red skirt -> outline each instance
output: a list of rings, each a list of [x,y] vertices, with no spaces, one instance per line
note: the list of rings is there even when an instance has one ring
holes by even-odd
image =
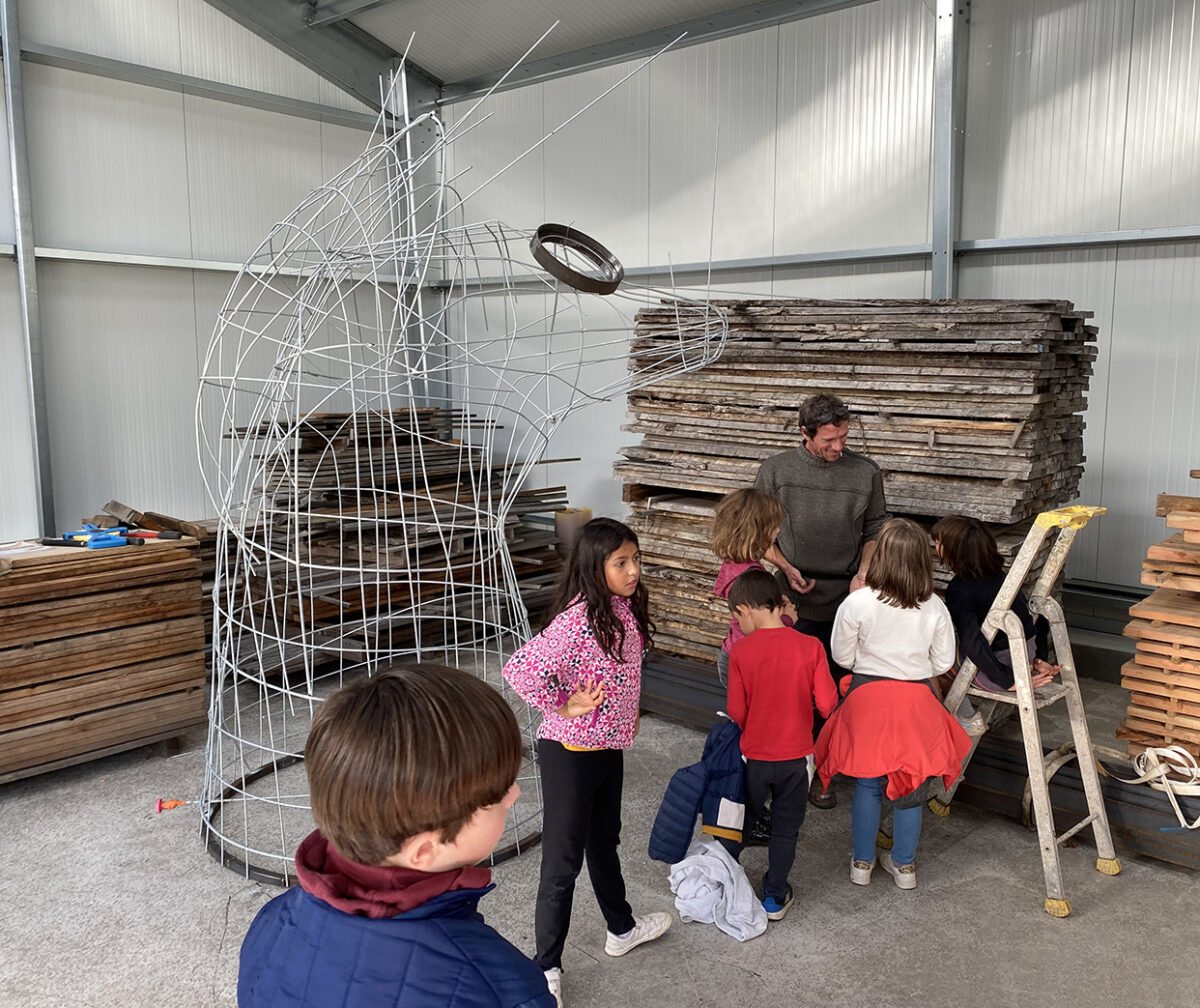
[[[893,800],[916,789],[929,777],[941,776],[948,789],[957,778],[971,743],[969,736],[942,705],[925,682],[890,680],[864,683],[849,694],[825,724],[816,743],[815,758],[818,772],[826,788],[835,773],[857,778],[889,777],[886,795]]]

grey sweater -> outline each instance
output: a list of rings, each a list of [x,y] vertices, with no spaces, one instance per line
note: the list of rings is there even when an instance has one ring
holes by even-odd
[[[764,460],[760,467],[754,486],[779,498],[788,512],[778,538],[779,551],[806,577],[816,579],[816,587],[805,596],[790,592],[800,618],[830,622],[848,593],[850,582],[858,568],[863,544],[876,538],[887,516],[881,473],[877,465],[865,456],[846,450],[837,462],[825,462],[800,447]]]

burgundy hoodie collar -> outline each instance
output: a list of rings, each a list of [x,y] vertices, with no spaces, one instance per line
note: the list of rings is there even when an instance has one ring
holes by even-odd
[[[484,888],[490,883],[491,873],[487,868],[463,867],[443,872],[431,873],[395,866],[369,866],[344,858],[317,830],[307,836],[298,849],[295,860],[297,878],[301,887],[315,897],[346,913],[374,918],[385,918],[409,911],[444,893],[454,890]]]

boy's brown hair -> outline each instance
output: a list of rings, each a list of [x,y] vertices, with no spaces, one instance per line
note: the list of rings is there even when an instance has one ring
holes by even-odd
[[[730,585],[727,600],[731,613],[743,605],[753,609],[779,609],[783,603],[782,593],[774,577],[762,569],[750,569],[738,576]]]
[[[740,563],[759,561],[774,542],[773,533],[784,521],[786,512],[782,502],[774,495],[752,488],[743,488],[725,495],[717,505],[714,515],[711,549],[722,560]]]
[[[345,687],[325,700],[316,716],[304,751],[314,819],[325,838],[344,856],[365,865],[381,865],[411,837],[430,830],[440,831],[440,841],[451,842],[479,808],[500,802],[515,780],[522,761],[521,734],[512,710],[497,691],[474,675],[444,666],[423,663],[400,666]]]
[[[974,580],[978,580],[1004,573],[1004,563],[992,534],[982,523],[975,519],[959,515],[942,517],[934,525],[931,531],[932,538],[940,544],[942,559],[955,575]]]
[[[877,591],[881,601],[898,608],[916,608],[933,594],[932,565],[928,536],[920,526],[908,519],[892,518],[884,524],[876,541],[876,547],[866,578],[866,586]]]

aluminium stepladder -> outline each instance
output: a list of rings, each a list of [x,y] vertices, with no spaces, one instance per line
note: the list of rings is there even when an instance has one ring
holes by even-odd
[[[1030,612],[1049,621],[1057,662],[1062,666],[1059,680],[1033,691],[1030,665],[1024,646],[1010,648],[1016,688],[1014,693],[996,693],[973,686],[975,666],[964,660],[944,703],[953,716],[966,694],[976,699],[986,725],[1001,704],[1016,706],[1020,719],[1047,892],[1044,908],[1052,916],[1067,917],[1071,909],[1062,884],[1059,845],[1090,824],[1097,848],[1096,869],[1105,874],[1117,875],[1121,866],[1115,855],[1062,606],[1051,595],[1077,532],[1093,517],[1104,514],[1105,508],[1076,506],[1038,514],[981,628],[989,644],[999,629],[1004,631],[1011,642],[1024,642],[1024,628],[1011,606],[1049,536],[1056,531],[1043,567],[1027,597]],[[1089,815],[1056,837],[1048,786],[1047,757],[1044,753],[1037,711],[1065,698]],[[948,791],[942,788],[929,800],[931,811],[947,816],[949,804],[978,745],[981,733],[974,735],[958,779]]]

